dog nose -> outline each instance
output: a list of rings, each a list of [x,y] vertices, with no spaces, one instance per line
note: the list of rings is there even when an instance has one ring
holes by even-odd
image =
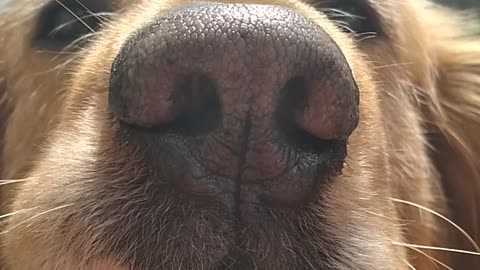
[[[158,173],[160,179],[167,181],[183,193],[196,197],[219,199],[232,204],[260,204],[273,207],[294,207],[306,202],[313,192],[342,167],[346,152],[346,141],[358,123],[358,89],[346,59],[334,41],[319,25],[290,9],[267,5],[210,3],[186,6],[158,17],[155,21],[136,32],[121,50],[112,66],[109,94],[109,109],[120,123],[122,133],[128,132],[127,141],[138,146]]]

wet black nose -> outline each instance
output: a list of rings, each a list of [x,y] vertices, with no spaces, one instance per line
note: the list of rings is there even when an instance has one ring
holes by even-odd
[[[162,176],[179,190],[188,194],[234,201],[238,204],[263,203],[278,206],[295,206],[308,199],[313,190],[341,168],[346,151],[346,140],[358,124],[358,90],[342,51],[332,39],[319,25],[291,10],[275,6],[238,4],[217,4],[212,3],[188,6],[161,16],[149,25],[141,29],[126,43],[113,64],[109,94],[109,108],[129,133],[128,139],[143,148]]]

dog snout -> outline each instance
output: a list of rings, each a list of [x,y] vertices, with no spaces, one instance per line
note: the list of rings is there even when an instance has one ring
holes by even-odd
[[[121,129],[129,134],[126,139],[143,150],[162,178],[168,180],[176,189],[193,196],[218,198],[228,205],[249,204],[272,206],[296,206],[307,200],[316,188],[341,169],[346,153],[346,141],[358,123],[358,89],[349,66],[341,50],[321,26],[290,9],[267,5],[210,3],[187,6],[160,16],[153,22],[137,31],[121,50],[113,64],[109,92],[109,109],[120,123]]]

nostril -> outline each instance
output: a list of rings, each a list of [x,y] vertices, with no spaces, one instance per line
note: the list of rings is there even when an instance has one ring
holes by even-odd
[[[175,103],[173,107],[175,111],[174,116],[171,121],[160,125],[157,127],[168,132],[176,133],[187,136],[193,136],[205,133],[219,127],[221,120],[221,105],[214,82],[204,75],[197,73],[192,73],[180,77],[175,84],[175,89],[172,97]]]
[[[120,121],[133,127],[144,129],[148,129],[152,131],[173,133],[186,136],[193,136],[205,133],[216,128],[220,124],[221,118],[221,105],[214,82],[207,76],[201,73],[195,72],[185,73],[168,78],[153,79],[157,82],[151,85],[145,84],[138,84],[143,89],[138,89],[137,85],[131,86],[131,83],[119,84],[111,84],[110,93],[110,108]],[[129,89],[124,89],[126,84]],[[146,96],[145,93],[151,93]]]
[[[305,78],[300,75],[289,80],[286,84],[283,91],[284,95],[277,110],[278,125],[285,137],[285,140],[291,145],[305,152],[324,153],[331,149],[336,140],[325,140],[318,137],[311,133],[299,124],[296,116],[303,111],[308,104],[307,102],[308,96],[308,86]]]
[[[280,125],[290,125],[290,129],[294,128],[298,131],[318,140],[331,141],[345,141],[350,135],[358,124],[358,89],[354,81],[348,76],[342,77],[336,80],[327,78],[313,79],[308,79],[302,76],[296,76],[288,81],[283,90],[283,99],[280,104],[278,116],[285,122]]]
[[[323,154],[328,153],[337,149],[339,145],[345,145],[345,138],[323,138],[307,127],[299,120],[299,115],[302,115],[307,106],[311,106],[308,101],[309,97],[309,92],[313,89],[309,89],[309,85],[305,77],[297,76],[287,82],[283,90],[284,95],[277,109],[277,124],[288,144],[304,152],[319,154]],[[316,105],[322,106],[320,103]]]
[[[289,80],[286,84],[284,89],[285,97],[285,101],[290,103],[284,105],[288,106],[292,108],[286,108],[292,111],[302,110],[306,104],[307,92],[307,86],[305,78],[301,76],[297,76]]]

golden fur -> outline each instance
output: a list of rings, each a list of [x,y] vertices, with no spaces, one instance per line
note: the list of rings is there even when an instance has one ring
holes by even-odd
[[[310,270],[305,262],[292,262],[289,258],[307,256],[309,252],[318,252],[329,258],[328,263],[335,269],[442,269],[441,262],[453,269],[480,269],[480,254],[458,254],[462,251],[479,252],[457,228],[437,215],[444,215],[480,242],[480,78],[480,36],[469,14],[457,13],[422,0],[369,0],[378,14],[386,35],[381,39],[372,38],[358,43],[342,32],[320,12],[307,3],[294,0],[248,0],[223,2],[274,4],[288,7],[315,21],[329,33],[343,51],[359,85],[361,118],[359,126],[350,139],[349,152],[344,171],[309,208],[308,213],[300,218],[310,243],[298,238],[292,224],[278,225],[283,233],[275,243],[260,223],[250,232],[260,240],[247,240],[246,246],[251,249],[260,269],[278,269],[282,265]],[[122,209],[124,217],[111,216],[101,211],[102,207],[125,203],[125,196],[133,203],[142,203],[142,189],[129,186],[129,181],[141,174],[141,158],[135,156],[128,147],[111,142],[114,125],[104,118],[111,63],[129,34],[162,12],[188,2],[184,0],[113,1],[123,9],[85,49],[63,55],[33,50],[30,41],[37,12],[47,0],[14,0],[0,8],[0,134],[2,194],[4,209],[1,256],[6,270],[51,269],[128,269],[132,255],[125,249],[114,252],[109,244],[116,238],[130,239],[134,224],[125,221],[135,217],[135,206],[127,205]],[[164,252],[166,269],[202,269],[218,259],[217,254],[186,252],[173,246]],[[196,245],[193,225],[187,222],[178,232],[182,241]],[[322,235],[332,235],[338,250],[332,254]],[[122,222],[122,229],[109,236],[111,223]],[[203,232],[207,240],[214,232],[207,222]],[[219,236],[217,245],[229,245],[228,241]],[[458,251],[436,251],[437,248],[450,248]],[[101,166],[91,167],[92,160],[100,162]]]

